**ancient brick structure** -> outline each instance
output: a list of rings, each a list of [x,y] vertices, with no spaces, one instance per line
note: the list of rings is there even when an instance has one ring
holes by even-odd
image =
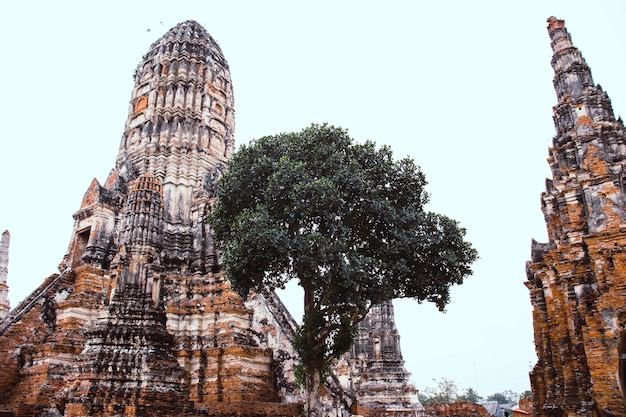
[[[527,413],[528,414],[534,414],[534,402],[532,396],[530,397],[524,398],[519,400],[518,405],[519,409]]]
[[[10,234],[8,230],[5,230],[2,235],[0,242],[0,320],[8,313],[10,306],[8,296],[8,287],[7,282],[8,268],[9,254]]]
[[[460,401],[462,402],[444,403],[438,403],[425,406],[425,411],[427,416],[431,417],[493,417],[482,405],[467,401]]]
[[[417,397],[417,390],[409,382],[409,374],[404,367],[404,362],[400,347],[400,337],[395,326],[394,312],[392,303],[388,302],[381,305],[373,306],[367,317],[359,325],[359,332],[345,363],[347,370],[342,372],[343,367],[339,366],[340,378],[345,386],[358,397],[357,413],[361,415],[376,415],[400,417],[412,417],[418,415],[424,415],[423,408]]]
[[[532,260],[527,265],[528,287],[532,301],[535,342],[538,361],[530,375],[536,416],[605,416],[626,415],[626,410],[620,390],[626,378],[626,243],[626,149],[625,130],[621,119],[616,121],[609,98],[600,86],[593,82],[590,69],[578,49],[574,47],[562,20],[551,17],[547,22],[553,53],[554,85],[558,101],[553,111],[556,130],[548,160],[552,173],[541,199],[550,242],[532,244]]]
[[[177,25],[152,45],[137,68],[127,120],[115,166],[103,185],[94,178],[77,213],[68,251],[60,266],[61,273],[47,278],[41,286],[0,321],[0,414],[18,417],[47,415],[82,416],[298,416],[302,397],[295,379],[296,355],[292,345],[296,324],[275,294],[255,294],[244,304],[221,271],[206,219],[217,196],[216,184],[234,147],[234,109],[229,67],[218,45],[198,22],[188,21]],[[341,385],[337,377],[328,379],[325,416],[347,416],[351,407],[368,411],[368,404],[403,412],[397,416],[415,416],[416,404],[410,401],[416,392],[408,385],[390,304],[376,309],[370,323],[381,345],[359,348],[356,361],[346,356],[345,377],[359,386]],[[378,402],[376,395],[384,395],[385,371],[393,397]],[[0,282],[0,301],[6,300],[6,272]],[[371,387],[355,373],[364,372],[370,365]]]

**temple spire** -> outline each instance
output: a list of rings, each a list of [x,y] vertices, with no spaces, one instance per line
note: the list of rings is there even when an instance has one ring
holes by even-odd
[[[223,162],[231,155],[234,145],[234,102],[229,67],[218,44],[199,23],[190,20],[177,25],[155,42],[138,66],[135,75],[135,84],[131,97],[128,116],[118,158],[118,168],[128,157],[138,175],[149,171],[165,184],[172,183],[197,184],[208,167],[193,162],[198,161],[205,162],[208,154]],[[203,169],[197,172],[194,166],[182,170],[180,165],[201,165]]]
[[[0,319],[4,318],[10,309],[10,305],[8,297],[8,289],[7,280],[8,270],[9,252],[10,234],[8,230],[5,230],[2,234],[0,242]]]
[[[579,50],[574,45],[563,21],[550,16],[547,27],[553,51],[551,63],[554,70],[554,86],[558,101],[553,110],[553,118],[557,134],[554,138],[548,160],[554,177],[547,181],[547,191],[543,194],[545,219],[556,220],[550,216],[557,206],[561,210],[583,203],[587,208],[576,215],[564,216],[558,226],[554,224],[550,231],[550,240],[556,242],[565,240],[578,241],[586,233],[607,228],[612,222],[621,222],[623,202],[625,198],[622,188],[626,185],[623,175],[624,169],[623,162],[626,157],[626,145],[623,134],[623,122],[615,120],[614,114],[608,94],[593,82],[591,71]],[[601,182],[611,189],[598,193],[597,188]],[[562,189],[570,189],[565,195]]]
[[[616,120],[607,94],[593,81],[590,68],[572,41],[563,21],[550,16],[548,20],[548,31],[553,51],[552,63],[557,103],[552,112],[556,130],[548,159],[552,173],[541,200],[549,241],[545,243],[531,242],[531,260],[526,264],[527,282],[533,306],[533,321],[537,362],[530,374],[535,416],[573,415],[590,417],[626,415],[622,393],[626,392],[626,319],[624,285],[624,262],[626,251],[626,133],[621,120]]]
[[[561,100],[567,95],[578,95],[586,87],[590,87],[594,85],[590,69],[579,50],[573,46],[571,36],[567,30],[563,21],[551,16],[548,20],[548,30],[551,41],[551,46],[553,53],[551,64],[555,73],[554,80],[554,84],[557,94],[558,99]]]
[[[590,68],[587,64],[580,51],[573,45],[571,36],[567,30],[564,21],[551,16],[548,20],[548,31],[551,41],[551,45],[553,52],[551,63],[554,73],[553,83],[557,96],[558,103],[554,109],[554,122],[558,135],[565,134],[582,126],[586,126],[591,123],[614,122],[615,118],[610,100],[608,96],[599,85],[594,84]]]

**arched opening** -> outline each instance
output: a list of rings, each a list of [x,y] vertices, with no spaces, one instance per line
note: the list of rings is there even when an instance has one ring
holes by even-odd
[[[80,231],[76,235],[71,256],[71,267],[77,267],[83,265],[82,256],[85,251],[89,241],[90,233],[91,229],[89,227],[85,229]]]
[[[148,101],[147,97],[143,96],[140,96],[135,103],[134,111],[134,115],[146,109],[148,105]]]

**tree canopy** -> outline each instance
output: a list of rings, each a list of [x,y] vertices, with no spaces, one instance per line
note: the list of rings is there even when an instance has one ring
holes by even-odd
[[[473,388],[469,387],[468,387],[463,394],[462,394],[457,397],[457,401],[467,401],[476,403],[482,400],[482,398]]]
[[[440,403],[449,403],[461,401],[467,401],[477,403],[481,401],[482,397],[478,394],[476,390],[470,387],[466,388],[464,392],[459,395],[458,391],[458,387],[455,381],[447,378],[441,378],[436,381],[436,387],[426,387],[423,392],[421,390],[418,394],[418,397],[421,403],[425,405]]]
[[[447,378],[441,378],[435,382],[436,386],[432,387],[428,386],[424,390],[419,392],[418,395],[420,402],[425,405],[439,403],[448,403],[460,401],[468,401],[478,403],[483,401],[483,397],[478,394],[476,390],[470,387],[466,388],[462,394],[458,395],[458,387],[455,381]],[[527,390],[520,395],[513,391],[509,390],[495,393],[486,397],[485,401],[496,401],[500,404],[509,404],[517,402],[520,399],[532,397],[532,392]]]
[[[453,380],[446,378],[440,378],[436,383],[436,387],[426,387],[424,394],[420,392],[419,397],[420,401],[424,404],[445,403],[449,403],[459,401],[458,388],[457,384]],[[470,388],[468,389],[473,391],[474,391]]]
[[[487,401],[496,401],[501,404],[514,403],[518,401],[520,397],[519,393],[509,390],[504,391],[495,393],[487,397]]]
[[[385,146],[377,148],[373,142],[355,143],[343,129],[326,125],[313,125],[299,132],[266,136],[241,147],[230,160],[228,170],[219,182],[219,198],[210,217],[215,240],[222,253],[222,264],[235,290],[244,298],[252,291],[280,288],[294,278],[304,290],[304,316],[296,345],[306,372],[317,371],[350,348],[357,323],[363,319],[372,304],[404,297],[433,302],[442,311],[450,299],[450,286],[461,283],[471,272],[471,264],[477,257],[476,251],[464,240],[465,230],[449,217],[424,210],[429,197],[425,190],[426,177],[411,158],[394,160],[391,150]]]

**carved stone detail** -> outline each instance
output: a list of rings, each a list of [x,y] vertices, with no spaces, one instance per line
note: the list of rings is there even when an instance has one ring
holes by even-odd
[[[531,258],[526,267],[527,282],[533,308],[535,343],[538,360],[530,375],[533,394],[535,415],[544,417],[561,415],[596,416],[605,414],[624,415],[626,411],[620,390],[626,376],[625,362],[621,359],[626,351],[624,328],[620,323],[620,313],[625,305],[624,280],[626,272],[626,197],[624,186],[624,174],[626,166],[626,137],[623,122],[615,119],[609,96],[592,80],[591,71],[578,49],[574,46],[562,20],[551,17],[547,22],[553,53],[554,85],[558,100],[553,117],[557,133],[550,148],[548,162],[552,171],[552,178],[546,181],[546,190],[542,195],[542,209],[547,227],[549,243],[532,243]]]
[[[217,181],[224,173],[234,145],[234,107],[229,68],[219,47],[200,24],[189,20],[174,27],[152,45],[137,68],[127,119],[116,162],[104,185],[93,179],[76,214],[68,251],[60,266],[64,273],[50,277],[0,324],[0,411],[11,415],[116,416],[190,416],[293,417],[300,415],[302,396],[294,374],[298,359],[292,344],[296,324],[275,293],[253,294],[245,304],[233,290],[219,266],[219,260],[206,219],[218,195]],[[360,385],[356,392],[368,396],[362,403],[362,412],[372,403],[405,416],[410,407],[406,400],[414,393],[403,365],[391,304],[375,308],[362,330],[368,337],[372,331],[391,344],[377,355],[369,346],[362,348],[350,371]],[[353,387],[342,387],[329,380],[331,392],[324,400],[324,416],[349,416],[347,397],[354,401]],[[389,398],[379,405],[385,373],[389,376]],[[2,255],[0,251],[0,309],[3,295]],[[369,385],[357,374],[367,371]],[[8,248],[8,233],[1,243]]]
[[[10,234],[8,230],[5,230],[2,234],[0,242],[0,320],[6,316],[10,309],[10,305],[8,297],[8,287],[7,283],[8,269],[9,256]]]

